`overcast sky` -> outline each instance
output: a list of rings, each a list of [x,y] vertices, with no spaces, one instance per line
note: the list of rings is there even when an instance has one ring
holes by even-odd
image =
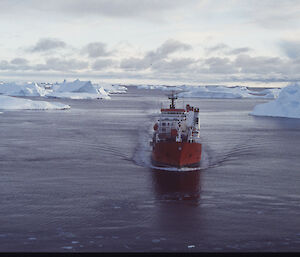
[[[16,80],[57,81],[65,78],[70,79],[77,78],[118,83],[161,84],[228,84],[271,85],[300,80],[300,0],[294,0],[221,0],[191,0],[53,0],[49,1],[31,0],[0,0],[0,80]]]

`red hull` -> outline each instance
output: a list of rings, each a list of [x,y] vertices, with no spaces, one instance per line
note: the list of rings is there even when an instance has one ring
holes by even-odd
[[[201,159],[201,155],[202,145],[199,143],[177,142],[159,142],[155,144],[152,153],[152,160],[156,163],[162,165],[181,167],[186,166],[191,166],[195,165],[199,163]]]

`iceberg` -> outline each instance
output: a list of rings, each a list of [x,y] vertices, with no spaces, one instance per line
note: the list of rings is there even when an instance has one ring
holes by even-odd
[[[262,96],[258,98],[268,98],[273,99],[277,98],[281,90],[281,88],[271,88],[269,89],[265,89],[261,91],[257,92],[251,92],[249,93],[257,96]]]
[[[102,88],[107,92],[109,93],[107,94],[123,94],[127,93],[127,87],[121,85],[107,84],[102,84]]]
[[[52,92],[47,93],[46,97],[55,98],[60,98],[81,99],[110,99],[110,97],[103,87],[100,87],[92,84],[91,81],[81,81],[78,79],[72,82],[68,82],[65,80],[61,83],[57,83],[52,86]]]
[[[8,83],[2,83],[4,82],[0,83],[0,94],[14,96],[44,96],[48,93],[47,92],[44,88],[40,86],[36,83],[34,82],[20,83],[19,84],[14,82]]]
[[[276,99],[270,102],[262,104],[256,105],[253,110],[250,114],[252,115],[259,116],[284,117],[291,118],[300,118],[300,84],[294,83],[283,88]]]
[[[90,82],[92,81],[81,81],[78,79],[72,82],[68,82],[65,80],[64,79],[63,83],[58,83],[53,86],[53,91],[58,92],[69,92],[86,93],[97,94],[98,92],[97,88]]]
[[[231,88],[223,86],[201,86],[197,87],[192,87],[186,92],[179,93],[179,97],[186,97],[207,98],[224,98],[228,99],[237,98],[244,98],[248,96],[249,95],[248,91],[246,87],[237,87]]]
[[[22,110],[20,109],[27,110],[59,110],[70,109],[70,107],[71,106],[60,103],[52,103],[44,101],[34,101],[27,99],[20,98],[8,96],[0,95],[0,109],[17,110]]]

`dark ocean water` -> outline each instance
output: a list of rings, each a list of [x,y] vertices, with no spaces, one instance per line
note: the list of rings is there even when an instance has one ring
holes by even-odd
[[[0,116],[0,251],[50,251],[91,252],[180,251],[192,252],[207,251],[300,251],[300,121],[296,119],[253,117],[248,114],[256,104],[266,102],[262,100],[231,100],[185,99],[185,103],[200,106],[201,134],[204,147],[203,160],[199,170],[181,172],[152,169],[149,162],[150,149],[149,142],[155,114],[157,114],[162,101],[167,103],[163,92],[130,89],[128,94],[115,96],[110,101],[92,100],[58,100],[72,106],[68,111],[5,111]]]

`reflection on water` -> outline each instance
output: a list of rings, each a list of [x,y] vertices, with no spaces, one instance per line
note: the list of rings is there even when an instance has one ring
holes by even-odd
[[[200,183],[200,171],[198,170],[186,172],[178,172],[162,170],[152,169],[152,175],[155,192],[158,198],[169,200],[195,200],[199,199],[201,186]]]

